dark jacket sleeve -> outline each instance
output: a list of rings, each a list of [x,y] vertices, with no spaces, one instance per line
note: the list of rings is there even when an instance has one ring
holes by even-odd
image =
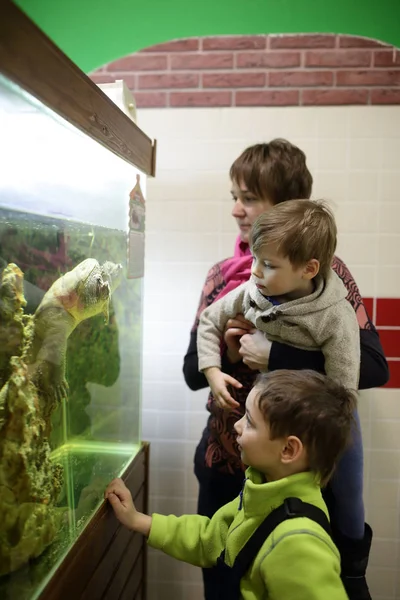
[[[359,389],[366,389],[383,386],[389,378],[389,372],[387,363],[380,342],[379,335],[375,329],[361,329],[360,334],[361,357]],[[286,369],[311,369],[324,373],[324,357],[321,351],[305,351],[276,342],[272,344],[269,362],[269,370]]]

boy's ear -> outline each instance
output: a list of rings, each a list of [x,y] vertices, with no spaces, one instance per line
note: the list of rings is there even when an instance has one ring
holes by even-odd
[[[316,259],[310,259],[307,263],[304,268],[303,275],[304,278],[310,280],[314,278],[318,273],[320,269],[320,264],[318,260]]]
[[[286,443],[281,452],[281,460],[283,464],[288,464],[292,463],[296,461],[302,457],[304,451],[304,447],[300,439],[296,436],[289,436],[286,441]]]

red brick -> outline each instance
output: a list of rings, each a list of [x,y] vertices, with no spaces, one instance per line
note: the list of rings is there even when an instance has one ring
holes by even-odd
[[[107,71],[123,71],[128,72],[132,71],[159,70],[165,70],[167,67],[167,56],[163,55],[134,54],[123,58],[108,64],[107,67]]]
[[[329,71],[278,71],[274,72],[271,72],[269,76],[269,87],[292,87],[323,86],[332,86],[333,82],[333,72]]]
[[[291,52],[251,52],[238,54],[237,59],[237,68],[254,68],[258,67],[271,68],[275,68],[296,67],[300,66],[300,52]]]
[[[305,59],[305,67],[340,67],[355,66],[366,67],[371,65],[371,51],[365,50],[342,50],[332,51],[326,50],[328,51],[312,51],[306,52]]]
[[[360,71],[337,71],[337,86],[395,86],[400,85],[400,70],[396,71],[380,70],[364,70]]]
[[[135,92],[135,98],[137,107],[146,108],[167,107],[167,92],[156,92]]]
[[[395,327],[400,326],[400,298],[377,298],[377,313],[376,322],[377,326],[388,326]]]
[[[261,73],[251,72],[247,73],[243,72],[227,72],[222,73],[211,73],[203,75],[203,88],[231,88],[254,87],[264,87],[266,79],[266,73]]]
[[[204,69],[224,69],[233,67],[233,53],[201,53],[195,54],[179,54],[171,56],[171,68],[175,70]]]
[[[368,38],[366,38],[355,36],[350,36],[347,35],[339,37],[339,48],[370,48],[381,47],[387,45],[382,42]]]
[[[227,91],[219,91],[215,92],[211,91],[195,91],[191,92],[171,92],[170,97],[170,107],[210,107],[231,106],[232,102],[232,93]]]
[[[400,105],[400,89],[375,89],[371,91],[371,104],[376,105],[380,105],[384,104],[391,105]]]
[[[362,300],[365,308],[367,312],[370,319],[373,320],[374,318],[373,310],[374,304],[374,299],[370,297],[364,297]]]
[[[270,49],[292,49],[297,48],[301,49],[308,48],[334,48],[336,41],[336,35],[280,35],[278,36],[270,36]]]
[[[368,104],[368,90],[349,90],[331,89],[329,90],[304,90],[302,93],[302,105],[351,105]]]
[[[387,329],[385,330],[378,330],[382,346],[386,357],[389,358],[400,358],[400,329]]]
[[[262,49],[266,49],[266,36],[220,36],[216,37],[212,37],[203,39],[203,50],[231,50]]]
[[[199,50],[200,42],[198,38],[189,38],[185,39],[181,39],[158,44],[151,46],[140,51],[144,53],[159,52],[186,52],[195,51]]]
[[[252,91],[237,91],[235,101],[236,106],[297,106],[299,103],[299,92],[296,90],[270,91],[263,91],[256,90]]]
[[[388,361],[390,376],[389,382],[382,387],[389,388],[400,388],[400,361],[396,360],[398,361]]]
[[[400,51],[395,48],[391,50],[383,50],[374,52],[374,67],[393,67],[400,66]]]
[[[102,73],[92,73],[89,77],[93,82],[97,84],[102,83],[110,83],[115,81],[114,77],[108,74]]]
[[[199,81],[199,75],[193,73],[179,74],[170,73],[166,74],[158,74],[138,75],[138,89],[154,89],[187,88],[194,88],[198,87]]]

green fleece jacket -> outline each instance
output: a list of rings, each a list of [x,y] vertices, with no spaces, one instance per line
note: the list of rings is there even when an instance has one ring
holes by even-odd
[[[178,559],[200,567],[213,567],[222,550],[226,548],[225,561],[231,567],[237,554],[268,514],[288,497],[297,497],[322,509],[327,513],[327,509],[318,486],[312,473],[301,473],[275,482],[265,483],[262,474],[249,467],[246,472],[242,506],[237,498],[220,509],[211,519],[196,515],[188,515],[179,517],[154,514],[148,542],[152,547],[157,548]],[[241,582],[241,592],[243,600],[348,600],[340,578],[340,561],[339,554],[329,535],[316,523],[306,518],[299,518],[281,523],[265,541],[248,572]]]

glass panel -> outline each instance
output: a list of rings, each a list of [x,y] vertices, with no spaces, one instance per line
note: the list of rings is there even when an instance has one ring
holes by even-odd
[[[0,124],[2,128],[0,194],[0,462],[0,598],[5,599],[32,600],[37,597],[64,556],[100,505],[106,484],[122,472],[138,451],[140,442],[141,338],[142,322],[142,280],[145,176],[97,143],[82,134],[7,80],[0,78]]]

